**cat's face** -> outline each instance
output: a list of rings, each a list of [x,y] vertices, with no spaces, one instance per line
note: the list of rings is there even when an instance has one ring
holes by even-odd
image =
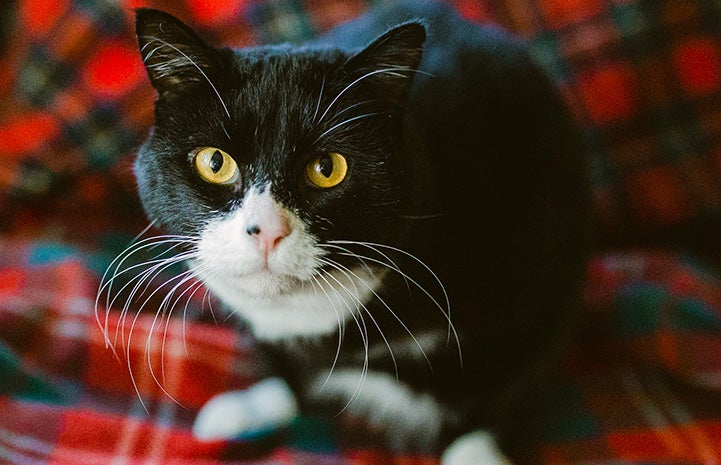
[[[255,48],[237,52],[208,47],[186,26],[169,15],[153,10],[138,10],[137,27],[140,49],[151,80],[158,94],[155,125],[150,136],[138,153],[136,168],[140,197],[150,218],[167,233],[191,237],[190,265],[211,290],[237,311],[268,318],[289,318],[278,307],[294,312],[307,307],[310,319],[320,306],[337,313],[367,299],[379,285],[383,269],[353,259],[349,241],[398,245],[406,181],[395,151],[400,139],[398,118],[413,73],[420,60],[424,31],[419,24],[406,24],[387,33],[364,50],[352,55],[335,50],[297,49],[287,46]]]

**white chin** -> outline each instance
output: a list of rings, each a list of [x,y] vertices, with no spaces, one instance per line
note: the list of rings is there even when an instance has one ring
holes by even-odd
[[[266,269],[244,274],[234,274],[228,273],[209,276],[199,273],[200,277],[206,285],[222,299],[233,301],[244,298],[255,300],[271,300],[286,294],[293,294],[306,285],[311,287],[311,284],[303,281],[299,278],[289,275],[274,273]]]
[[[210,290],[225,304],[226,308],[240,316],[248,325],[258,339],[270,341],[301,337],[313,337],[334,332],[369,300],[380,286],[384,271],[370,271],[370,267],[352,267],[347,273],[325,272],[316,282],[311,278],[304,280],[298,277],[279,275],[267,271],[233,277],[225,275],[198,272],[199,276]]]

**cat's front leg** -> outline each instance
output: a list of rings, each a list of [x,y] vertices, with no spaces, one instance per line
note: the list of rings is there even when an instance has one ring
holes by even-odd
[[[389,373],[351,368],[336,369],[330,376],[322,374],[310,382],[306,394],[313,403],[334,409],[361,420],[374,430],[379,430],[388,446],[393,450],[426,452],[437,449],[446,425],[455,424],[461,419],[429,393],[418,392]],[[511,465],[511,461],[499,449],[493,435],[483,430],[476,430],[461,436],[451,443],[444,452],[441,461],[441,465]]]
[[[441,460],[441,465],[512,465],[512,463],[503,453],[498,446],[495,439],[491,434],[484,430],[476,430],[460,437],[453,442],[444,450]]]
[[[284,380],[273,377],[262,380],[245,390],[230,391],[218,395],[210,399],[198,413],[193,426],[193,434],[197,439],[209,441],[216,440],[245,439],[250,440],[265,436],[289,425],[298,413],[298,404],[294,395]]]

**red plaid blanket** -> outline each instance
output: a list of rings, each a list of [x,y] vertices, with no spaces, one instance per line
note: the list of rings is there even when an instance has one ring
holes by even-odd
[[[199,464],[436,464],[437,457],[395,456],[346,436],[322,418],[301,417],[282,435],[258,442],[200,443],[188,433],[196,410],[213,394],[250,385],[266,370],[248,335],[215,318],[201,290],[188,302],[186,320],[154,321],[154,312],[131,313],[123,326],[118,304],[108,310],[108,333],[117,350],[110,351],[93,311],[97,286],[106,266],[146,224],[135,195],[129,161],[150,124],[152,93],[139,60],[130,26],[133,6],[150,5],[167,9],[197,26],[211,41],[240,45],[281,40],[301,41],[362,12],[371,2],[351,0],[313,2],[229,0],[87,2],[80,0],[13,0],[0,5],[0,217],[0,464],[188,463]],[[528,38],[532,50],[558,82],[586,132],[591,149],[599,229],[604,245],[589,267],[583,331],[540,421],[542,442],[515,458],[519,464],[719,464],[721,460],[721,291],[718,238],[721,209],[721,6],[713,0],[454,0],[459,12],[476,21],[498,22]]]

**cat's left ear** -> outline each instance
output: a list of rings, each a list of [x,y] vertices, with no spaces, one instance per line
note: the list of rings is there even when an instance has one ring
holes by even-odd
[[[395,104],[402,104],[408,91],[413,77],[421,61],[426,34],[426,28],[419,22],[407,22],[393,28],[385,33],[356,55],[350,58],[343,68],[360,82],[361,79],[371,85],[377,85],[385,97]]]
[[[187,25],[173,16],[162,11],[148,8],[139,8],[136,12],[136,32],[141,55],[151,82],[160,97],[173,96],[196,85],[207,85],[218,66],[218,58],[214,49],[208,45]]]

